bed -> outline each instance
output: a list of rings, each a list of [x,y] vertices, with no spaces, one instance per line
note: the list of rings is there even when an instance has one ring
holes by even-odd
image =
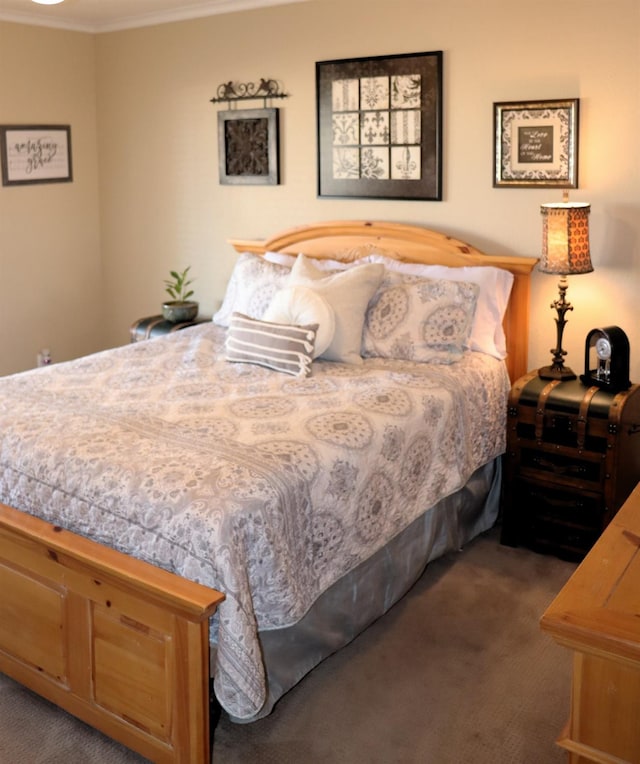
[[[457,239],[413,225],[342,220],[297,227],[263,241],[232,240],[239,255],[223,304],[213,321],[163,337],[0,380],[0,600],[0,670],[155,762],[207,762],[210,758],[210,689],[234,721],[249,722],[269,713],[282,695],[325,657],[351,640],[404,594],[431,559],[458,548],[496,522],[508,383],[526,371],[530,258],[490,256]],[[296,343],[294,369],[284,367],[272,344],[276,325],[279,342]],[[414,317],[426,305],[432,310],[428,333]],[[499,327],[479,315],[498,309]],[[486,293],[500,285],[502,306]]]

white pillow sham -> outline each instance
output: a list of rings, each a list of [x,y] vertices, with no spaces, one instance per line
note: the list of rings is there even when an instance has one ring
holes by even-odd
[[[287,286],[305,286],[315,291],[323,297],[333,309],[335,320],[335,330],[328,348],[322,353],[322,357],[329,360],[353,364],[362,364],[361,349],[363,328],[367,306],[383,278],[385,267],[381,264],[366,264],[328,275],[317,267],[301,253],[296,259],[287,282]]]
[[[471,334],[468,341],[468,348],[502,359],[506,358],[506,340],[502,323],[513,284],[513,274],[506,270],[490,266],[479,266],[453,267],[402,262],[379,254],[371,254],[357,261],[345,263],[334,260],[314,260],[318,268],[324,270],[345,270],[361,263],[382,263],[387,270],[426,278],[477,283],[480,288]],[[281,266],[292,267],[295,260],[294,256],[282,253],[267,252],[264,256],[268,261]]]

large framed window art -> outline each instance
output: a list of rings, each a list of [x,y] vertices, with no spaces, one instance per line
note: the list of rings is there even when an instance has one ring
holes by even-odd
[[[442,195],[442,51],[318,62],[316,67],[317,124],[318,136],[318,194],[322,197],[353,197],[440,201]]]

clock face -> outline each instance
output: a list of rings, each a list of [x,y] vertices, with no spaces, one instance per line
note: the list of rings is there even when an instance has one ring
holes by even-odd
[[[604,360],[609,360],[611,356],[611,345],[608,339],[604,337],[601,337],[597,339],[595,346],[596,353],[599,359]]]

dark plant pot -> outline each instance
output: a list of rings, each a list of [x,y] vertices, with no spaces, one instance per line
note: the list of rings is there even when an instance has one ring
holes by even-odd
[[[198,302],[192,301],[180,302],[182,301],[169,301],[162,304],[162,314],[165,320],[175,323],[179,323],[191,321],[197,317],[199,305]]]

